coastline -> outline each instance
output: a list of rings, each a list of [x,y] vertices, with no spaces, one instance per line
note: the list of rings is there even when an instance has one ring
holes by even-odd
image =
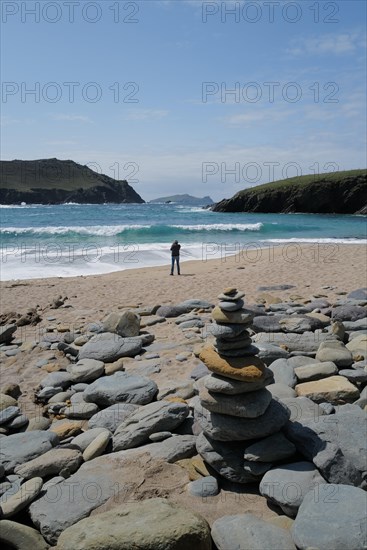
[[[269,304],[271,300],[307,302],[314,297],[324,296],[332,303],[344,298],[349,291],[365,286],[367,272],[367,248],[363,245],[341,245],[335,249],[305,245],[298,247],[277,247],[272,258],[264,254],[252,262],[238,255],[216,260],[184,262],[181,276],[169,277],[169,266],[134,269],[101,275],[0,282],[0,297],[2,313],[13,311],[24,313],[30,308],[36,308],[42,319],[38,325],[19,327],[13,336],[22,343],[21,352],[15,356],[0,355],[0,371],[2,386],[18,384],[21,392],[18,402],[21,412],[31,418],[42,416],[42,407],[34,402],[35,389],[48,373],[66,369],[70,362],[61,351],[42,349],[35,344],[47,333],[57,336],[66,332],[85,333],[89,324],[104,319],[108,313],[127,308],[153,306],[159,304],[176,304],[186,299],[197,298],[217,303],[217,296],[225,287],[234,286],[245,292],[245,303],[265,301]],[[187,492],[188,474],[183,465],[159,463],[148,462],[146,481],[140,496],[133,497],[139,500],[161,495],[202,515],[210,525],[224,514],[235,514],[250,512],[267,521],[277,521],[278,512],[254,486],[246,484],[241,488],[221,479],[221,492],[215,497],[193,499]],[[161,389],[187,383],[198,361],[193,352],[195,344],[202,345],[203,340],[198,334],[189,339],[171,318],[152,326],[146,324],[153,316],[141,318],[141,329],[154,335],[155,342],[146,349],[158,358],[160,368],[147,375]],[[123,366],[127,373],[139,373],[139,358],[123,357]],[[126,466],[128,477],[141,479],[142,462],[134,459],[133,463]],[[64,306],[53,309],[49,305],[60,295],[67,298]],[[115,501],[109,501],[99,507],[92,515],[114,508]],[[286,289],[259,290],[260,286],[295,285]],[[210,320],[210,314],[204,313],[202,317],[205,322]],[[48,362],[38,368],[40,360]],[[141,368],[145,368],[146,361],[141,361]],[[185,360],[177,360],[184,354]]]
[[[219,259],[182,261],[181,276],[169,277],[170,268],[168,264],[164,266],[135,268],[98,275],[36,279],[9,280],[0,282],[2,312],[17,309],[20,313],[30,307],[38,306],[44,309],[56,295],[67,296],[71,308],[58,310],[68,317],[71,309],[89,309],[103,313],[119,307],[176,303],[188,298],[199,298],[215,302],[217,294],[226,286],[235,286],[246,291],[246,303],[255,301],[261,293],[257,287],[285,284],[294,285],[291,289],[274,292],[284,300],[295,294],[306,300],[316,293],[325,295],[334,300],[340,292],[347,293],[356,288],[365,286],[367,271],[367,247],[362,244],[311,244],[288,243],[274,247],[248,249],[236,255],[224,255]]]

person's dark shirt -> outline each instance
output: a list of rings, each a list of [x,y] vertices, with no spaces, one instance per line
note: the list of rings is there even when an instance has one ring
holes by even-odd
[[[179,256],[179,253],[181,246],[180,244],[172,244],[171,248],[172,256]]]

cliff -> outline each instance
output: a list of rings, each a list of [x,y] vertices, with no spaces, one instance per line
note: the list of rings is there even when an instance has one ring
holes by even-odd
[[[0,161],[0,204],[19,204],[23,202],[30,204],[59,204],[69,202],[98,204],[103,203],[141,203],[145,202],[135,190],[124,180],[115,180],[105,175],[95,172],[86,166],[81,165],[69,160],[59,160],[54,158],[30,161],[15,160],[11,161]]]
[[[229,199],[225,199],[215,204],[212,210],[218,212],[249,212],[272,213],[289,213],[293,212],[316,213],[363,214],[367,214],[367,170],[363,169],[313,175],[309,175],[291,178],[246,189],[239,192]]]

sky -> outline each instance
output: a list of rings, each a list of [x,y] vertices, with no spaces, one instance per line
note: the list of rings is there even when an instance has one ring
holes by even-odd
[[[1,1],[1,156],[3,160],[52,158],[71,159],[116,179],[126,179],[146,201],[162,196],[184,193],[200,196],[209,195],[216,201],[247,187],[298,175],[366,167],[366,4],[363,0],[319,1],[294,1],[109,0]]]

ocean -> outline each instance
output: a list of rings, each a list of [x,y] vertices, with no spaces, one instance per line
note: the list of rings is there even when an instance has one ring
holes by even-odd
[[[1,280],[26,279],[52,277],[65,277],[105,273],[143,267],[165,265],[170,263],[170,245],[176,238],[181,244],[181,262],[188,260],[206,261],[215,258],[224,260],[228,256],[238,252],[243,262],[254,262],[263,254],[271,254],[275,247],[283,246],[283,253],[292,261],[299,253],[301,243],[314,243],[316,254],[332,257],[339,244],[367,244],[366,216],[297,214],[216,213],[200,208],[172,204],[111,204],[91,205],[87,204],[0,206],[1,259],[0,264]]]

